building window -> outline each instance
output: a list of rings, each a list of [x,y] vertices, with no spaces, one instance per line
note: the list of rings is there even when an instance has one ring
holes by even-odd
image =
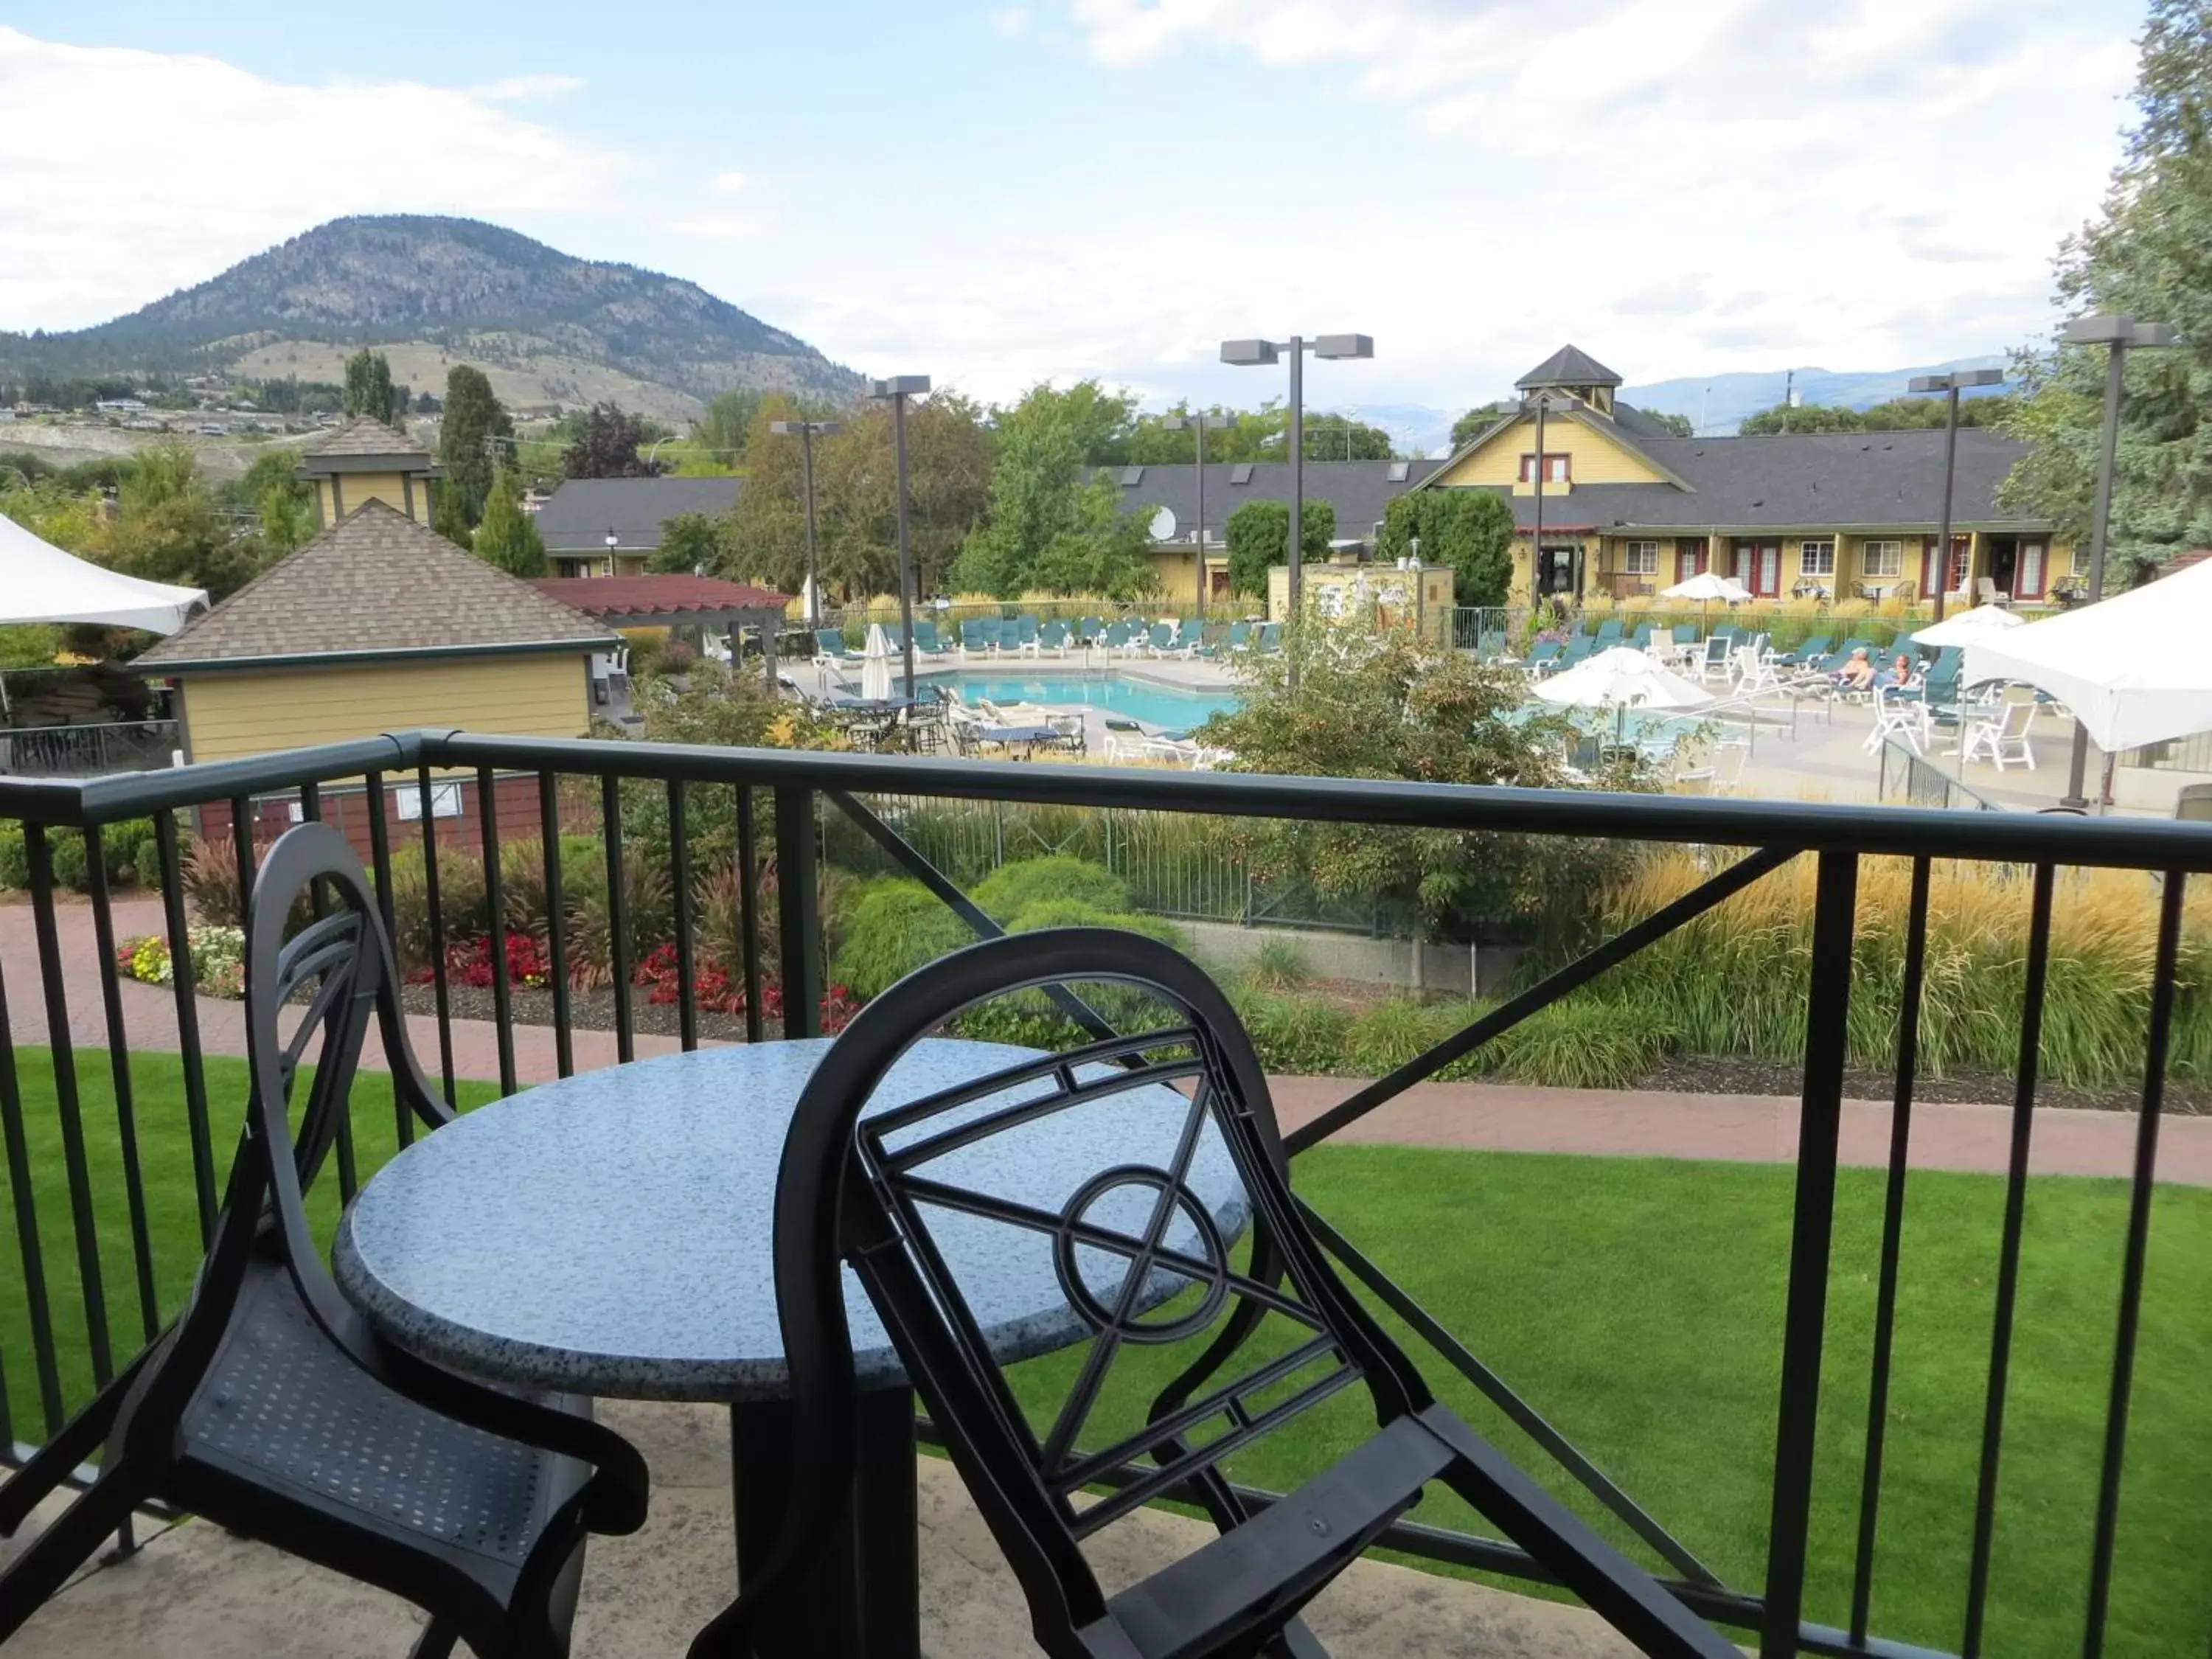
[[[1863,544],[1863,568],[1865,575],[1876,578],[1899,578],[1904,574],[1904,544],[1900,540],[1869,540]]]
[[[1659,546],[1656,540],[1629,541],[1624,544],[1623,570],[1625,574],[1638,575],[1656,575],[1658,569]]]
[[[1801,574],[1806,576],[1831,576],[1834,574],[1836,545],[1833,539],[1807,539],[1801,544]]]
[[[1547,452],[1545,455],[1544,481],[1548,483],[1565,483],[1571,481],[1570,458],[1567,453]],[[1520,458],[1519,480],[1524,483],[1534,483],[1535,475],[1535,455],[1532,453],[1523,453]]]

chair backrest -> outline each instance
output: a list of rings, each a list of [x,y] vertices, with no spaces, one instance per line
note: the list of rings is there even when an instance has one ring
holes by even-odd
[[[834,657],[843,655],[846,650],[842,631],[834,628],[817,630],[816,636],[817,653]]]
[[[918,619],[915,624],[914,631],[915,642],[918,648],[927,652],[934,652],[940,647],[933,622],[925,619]]]
[[[1280,633],[1280,623],[1270,621],[1261,624],[1257,634],[1255,648],[1263,653],[1272,653],[1279,648]]]
[[[1808,638],[1796,653],[1795,659],[1799,662],[1809,662],[1825,656],[1828,650],[1832,636],[1823,635]]]
[[[1094,642],[1100,635],[1103,626],[1100,617],[1094,615],[1081,617],[1076,626],[1076,636],[1085,644]]]
[[[1240,620],[1231,623],[1228,631],[1226,643],[1232,647],[1245,646],[1250,636],[1250,623]]]
[[[1034,614],[1025,613],[1014,619],[1012,625],[1016,643],[1026,644],[1037,640],[1039,629],[1038,619]]]
[[[1055,620],[1042,623],[1039,635],[1041,642],[1056,649],[1065,645],[1070,637],[1070,625],[1064,621]]]
[[[1175,630],[1170,623],[1163,622],[1153,624],[1151,629],[1149,636],[1151,647],[1157,651],[1172,648]]]
[[[411,1049],[398,997],[399,979],[378,902],[361,863],[343,838],[325,823],[304,823],[279,837],[260,865],[249,904],[245,950],[246,1018],[250,1082],[246,1120],[205,1261],[178,1324],[176,1339],[135,1413],[131,1433],[160,1435],[182,1413],[228,1327],[251,1258],[271,1251],[286,1267],[303,1302],[327,1331],[365,1333],[366,1328],[331,1279],[305,1213],[305,1198],[343,1132],[368,1024],[374,1016],[399,1101],[428,1128],[452,1121],[452,1112],[433,1092]],[[290,1110],[296,1080],[307,1066],[313,1071],[294,1127]],[[302,894],[313,896],[313,915],[286,938]],[[298,1021],[287,1036],[283,1015],[297,1009]]]
[[[1725,664],[1731,654],[1734,642],[1733,635],[1717,631],[1705,641],[1704,660],[1705,664],[1712,665]]]
[[[1638,626],[1630,641],[1632,647],[1639,649],[1647,648],[1654,632],[1653,625],[1647,623]]]
[[[1621,635],[1623,625],[1620,618],[1609,618],[1601,623],[1595,632],[1595,638],[1599,643],[1618,639]]]
[[[1554,641],[1539,641],[1531,647],[1527,660],[1532,664],[1540,664],[1551,662],[1560,656],[1562,649],[1560,642]]]
[[[817,1065],[794,1111],[780,1167],[775,1217],[776,1294],[790,1370],[793,1467],[809,1469],[764,1571],[787,1574],[815,1556],[854,1468],[854,1372],[842,1267],[857,1274],[1032,1607],[1081,1629],[1105,1614],[1105,1594],[1079,1547],[1084,1538],[1167,1490],[1190,1486],[1228,1497],[1220,1464],[1346,1386],[1364,1384],[1378,1425],[1425,1409],[1431,1399],[1419,1373],[1329,1267],[1293,1196],[1265,1080],[1243,1027],[1212,980],[1168,945],[1120,930],[1067,927],[1002,937],[962,950],[911,975],[866,1006]],[[878,1087],[914,1043],[976,1004],[1067,984],[1104,988],[1139,1030],[1054,1055],[1009,1051],[1004,1069],[872,1110]],[[1074,1382],[1041,1431],[1033,1427],[1001,1366],[1026,1350],[1024,1338],[988,1334],[978,1261],[1004,1262],[1009,1251],[1047,1259],[1086,1352]],[[1126,1348],[1203,1340],[1212,1347],[1158,1395],[1140,1427],[1098,1428],[1091,1416]],[[1001,1184],[1022,1136],[1082,1137],[1085,1112],[1114,1114],[1097,1132],[1117,1149],[1099,1168],[1056,1174],[1052,1194]],[[1227,1242],[1249,1218],[1251,1261],[1241,1273]],[[1241,1341],[1262,1325],[1285,1333],[1290,1352],[1267,1340]],[[1102,1482],[1119,1489],[1079,1510],[1073,1499]]]

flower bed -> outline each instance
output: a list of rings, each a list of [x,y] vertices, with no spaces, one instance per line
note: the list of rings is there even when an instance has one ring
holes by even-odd
[[[189,928],[187,935],[191,975],[194,988],[202,994],[234,1000],[242,998],[244,933],[239,927],[204,924]],[[148,983],[166,986],[174,984],[174,964],[167,939],[155,934],[121,941],[116,948],[116,967],[122,976]]]

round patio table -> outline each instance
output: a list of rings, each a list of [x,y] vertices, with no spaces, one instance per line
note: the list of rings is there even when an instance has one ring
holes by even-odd
[[[1066,735],[1053,726],[1045,725],[1015,725],[1012,726],[978,726],[971,733],[975,741],[1004,747],[1010,755],[1018,745],[1022,749],[1021,759],[1032,759],[1036,746],[1060,742]]]
[[[386,1339],[428,1360],[495,1383],[602,1397],[729,1403],[739,1580],[775,1538],[793,1481],[787,1376],[772,1276],[772,1199],[786,1128],[801,1091],[830,1041],[817,1039],[712,1048],[587,1073],[479,1108],[404,1150],[366,1184],[342,1218],[332,1253],[337,1283]],[[848,1271],[846,1304],[861,1394],[859,1471],[843,1535],[815,1572],[788,1639],[794,1651],[913,1659],[920,1653],[914,1396],[874,1309]],[[947,1156],[944,1178],[1057,1214],[1099,1170],[1138,1162],[1168,1167],[1190,1103],[1156,1085],[1024,1124]],[[1068,1346],[1091,1334],[1062,1292],[1049,1236],[963,1216],[946,1219],[938,1240],[998,1358],[1010,1362]],[[932,1038],[902,1056],[866,1110],[884,1110],[1018,1062],[1035,1051],[989,1043]],[[1209,1125],[1186,1182],[1231,1237],[1245,1222],[1243,1192],[1226,1150]],[[1184,1287],[1164,1273],[1145,1293],[1155,1304]],[[1004,1097],[957,1109],[980,1113]]]

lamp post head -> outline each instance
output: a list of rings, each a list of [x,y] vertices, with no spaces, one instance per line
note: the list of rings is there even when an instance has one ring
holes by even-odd
[[[604,544],[611,552],[619,547],[619,539],[616,532],[611,526],[604,538]]]
[[[1170,431],[1200,430],[1218,430],[1236,428],[1241,424],[1241,416],[1234,414],[1221,416],[1202,414],[1199,416],[1164,417],[1160,424],[1161,429]]]
[[[877,398],[890,398],[926,394],[933,389],[930,376],[908,374],[870,380],[869,396]]]
[[[2006,377],[2002,370],[1984,368],[1914,377],[1909,381],[1908,391],[1914,395],[1924,395],[2002,384]]]
[[[2169,325],[2141,322],[2125,315],[2100,314],[2075,319],[2062,328],[2060,338],[2065,344],[2122,346],[2135,348],[2173,346],[2182,343],[2179,332]]]
[[[842,430],[842,422],[832,421],[775,421],[770,423],[769,432],[781,435],[795,435],[806,434],[823,436],[833,435]]]
[[[1374,355],[1373,337],[1362,334],[1338,334],[1318,337],[1314,343],[1314,353],[1320,358],[1334,360],[1354,359],[1371,359]]]
[[[1262,338],[1224,341],[1220,348],[1220,361],[1226,364],[1247,367],[1273,365],[1279,361],[1279,348],[1273,343]]]

